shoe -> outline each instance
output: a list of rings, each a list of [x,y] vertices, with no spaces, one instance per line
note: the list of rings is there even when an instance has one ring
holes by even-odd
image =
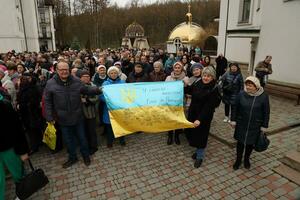
[[[226,122],[230,123],[232,121],[230,119]]]
[[[178,133],[176,134],[175,132],[175,137],[174,138],[175,144],[180,145],[180,141]]]
[[[192,156],[192,159],[195,160],[196,160],[197,154],[195,152]]]
[[[85,157],[84,159],[83,157],[84,163],[87,167],[88,166],[91,164],[91,161],[89,157]]]
[[[225,121],[225,123],[229,121],[229,119],[226,115],[223,121],[224,123]]]
[[[251,165],[249,159],[245,159],[244,162],[244,166],[246,169],[250,169]]]
[[[194,167],[197,168],[199,168],[201,165],[203,161],[202,159],[196,159],[194,163]]]
[[[74,159],[76,160],[69,160],[63,164],[63,168],[65,168],[65,169],[70,167],[75,164],[78,160],[79,159]]]
[[[236,161],[233,166],[234,171],[235,170],[239,169],[241,163],[238,161]]]
[[[173,135],[168,135],[167,144],[167,145],[171,145],[173,142]]]
[[[114,146],[111,144],[107,144],[107,148],[112,148]]]

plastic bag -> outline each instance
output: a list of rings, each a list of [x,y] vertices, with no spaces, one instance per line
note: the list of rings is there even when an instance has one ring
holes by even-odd
[[[43,142],[52,150],[54,150],[56,147],[56,130],[54,126],[55,125],[51,123],[47,123],[47,127],[44,133],[43,138]]]

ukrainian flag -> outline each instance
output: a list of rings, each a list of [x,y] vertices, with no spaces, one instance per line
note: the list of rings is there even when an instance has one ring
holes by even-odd
[[[159,132],[184,128],[189,128],[193,127],[193,124],[187,121],[184,114],[183,101],[184,94],[183,91],[183,81],[175,81],[173,82],[154,82],[134,83],[110,85],[104,86],[103,91],[107,106],[109,110],[109,114],[115,137],[123,136],[137,131],[150,132]]]

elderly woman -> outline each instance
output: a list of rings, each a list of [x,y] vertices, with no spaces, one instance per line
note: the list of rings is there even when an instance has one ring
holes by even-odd
[[[163,68],[163,64],[161,62],[157,61],[156,62],[155,61],[153,65],[154,69],[155,70],[150,73],[150,80],[154,82],[159,81],[165,81],[166,77],[166,73],[165,75]]]
[[[215,86],[216,82],[216,73],[213,67],[210,66],[203,68],[201,78],[199,81],[195,81],[192,85],[187,88],[186,92],[192,96],[192,100],[189,108],[188,115],[188,120],[194,124],[195,129],[186,129],[186,136],[191,147],[196,147],[196,152],[192,156],[193,159],[195,159],[194,165],[195,169],[200,167],[204,159],[205,149],[207,145],[209,132],[215,109],[218,104],[218,90]]]
[[[244,166],[246,169],[250,169],[250,158],[254,145],[258,138],[264,128],[268,128],[270,114],[269,97],[264,91],[263,87],[261,87],[259,80],[253,76],[249,76],[245,81],[244,91],[243,91],[237,96],[235,109],[233,111],[231,115],[231,125],[235,128],[234,137],[237,141],[236,152],[236,160],[233,166],[234,171],[235,170],[239,169],[242,159],[243,154],[245,148],[244,162]]]
[[[173,66],[173,71],[172,71],[170,76],[167,77],[165,81],[182,81],[184,82],[184,86],[187,86],[188,82],[188,78],[185,74],[184,68],[181,62],[175,62]],[[182,129],[178,129],[176,130],[172,130],[168,132],[168,135],[167,144],[170,145],[173,143],[173,137],[175,131],[175,135],[174,139],[176,144],[179,145],[180,145],[179,133],[182,132]]]
[[[105,65],[99,65],[97,68],[96,72],[92,79],[93,85],[94,83],[97,87],[101,87],[103,83],[107,80],[106,69]],[[105,103],[102,101],[101,100],[98,104],[99,119],[99,123],[101,127],[103,124],[103,112]]]
[[[103,113],[103,121],[105,125],[105,130],[107,138],[107,147],[110,148],[113,146],[114,136],[113,130],[111,124],[108,111],[108,108],[105,101],[104,95],[103,94],[99,96],[100,100],[105,103]],[[121,84],[126,82],[122,80],[121,80],[119,76],[120,75],[120,71],[118,67],[114,66],[113,66],[109,68],[107,72],[108,78],[103,84],[102,86],[104,86],[114,84]],[[120,143],[123,147],[125,144],[125,139],[124,137],[120,137]]]

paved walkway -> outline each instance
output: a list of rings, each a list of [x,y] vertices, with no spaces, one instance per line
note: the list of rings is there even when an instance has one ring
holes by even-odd
[[[271,145],[267,152],[260,153],[254,152],[252,158],[252,165],[251,170],[241,169],[233,172],[232,167],[235,156],[235,150],[214,138],[210,136],[205,160],[201,168],[195,169],[191,157],[194,149],[188,146],[183,134],[181,137],[182,145],[166,146],[166,133],[154,134],[137,134],[126,137],[128,145],[121,147],[118,143],[111,149],[107,149],[103,140],[100,149],[92,158],[92,163],[87,169],[81,161],[68,169],[62,169],[61,164],[66,160],[66,151],[54,155],[50,154],[46,148],[42,151],[32,156],[33,164],[44,169],[51,182],[42,190],[36,193],[31,199],[37,200],[46,199],[152,199],[279,199],[300,199],[300,186],[295,184],[275,173],[271,170],[280,164],[279,160],[287,151],[294,150],[300,142],[300,126],[271,136]],[[290,108],[275,98],[272,98],[271,128],[275,128],[281,119],[286,119],[282,124],[289,123],[299,116],[296,112],[300,107]],[[6,194],[8,200],[13,199],[14,195],[14,186],[9,179]],[[222,122],[213,124],[212,134],[217,130],[229,130],[226,124]],[[221,119],[223,111],[218,111],[215,117]],[[229,136],[230,139],[231,132],[227,131]]]

